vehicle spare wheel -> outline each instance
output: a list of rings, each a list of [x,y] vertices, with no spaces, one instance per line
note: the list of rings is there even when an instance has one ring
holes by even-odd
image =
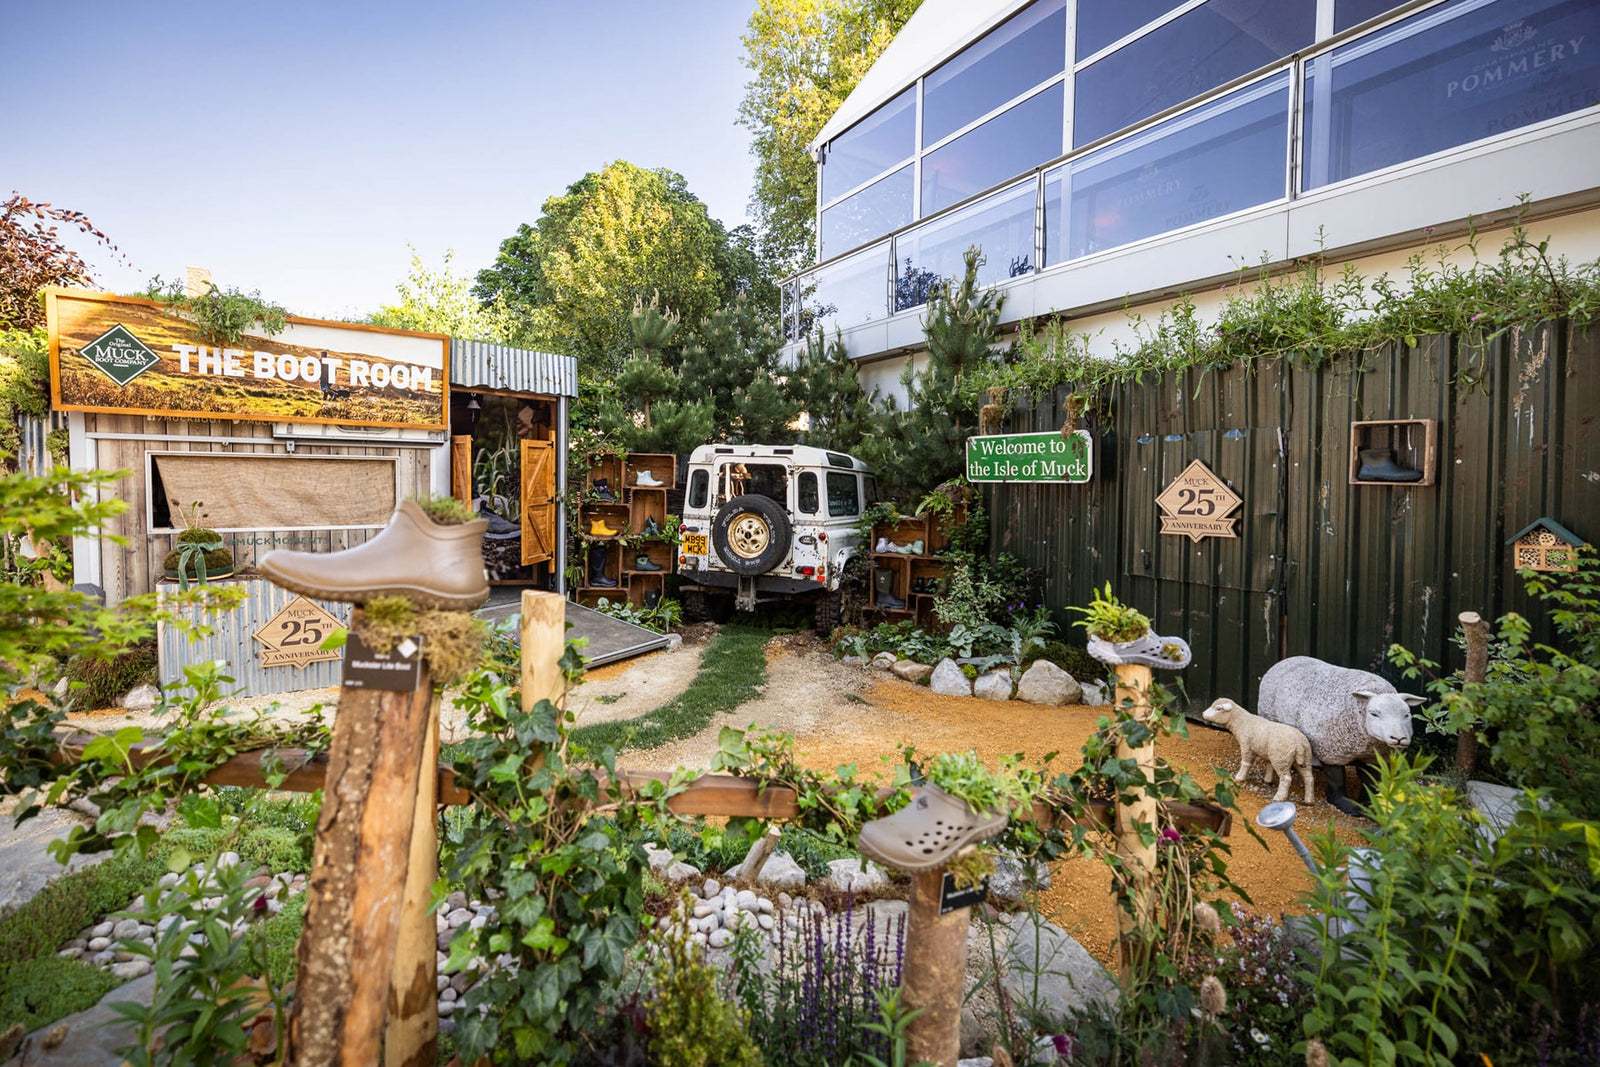
[[[712,523],[712,545],[726,565],[738,575],[759,575],[769,571],[785,558],[790,549],[791,523],[782,506],[765,496],[746,494],[737,497],[720,507]]]

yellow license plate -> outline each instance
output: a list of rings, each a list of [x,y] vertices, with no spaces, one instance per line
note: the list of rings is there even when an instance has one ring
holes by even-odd
[[[683,539],[683,552],[687,555],[706,555],[708,550],[708,543],[706,534],[684,534]]]

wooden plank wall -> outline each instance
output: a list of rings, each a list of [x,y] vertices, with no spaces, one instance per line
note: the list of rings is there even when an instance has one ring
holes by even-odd
[[[87,433],[142,434],[142,440],[96,440],[98,469],[128,472],[115,483],[114,494],[129,505],[127,512],[109,524],[105,532],[122,536],[127,543],[101,539],[101,581],[110,604],[153,589],[160,576],[163,557],[174,548],[175,534],[150,534],[146,526],[149,490],[145,456],[150,451],[182,451],[272,455],[288,455],[287,442],[273,439],[271,422],[174,420],[90,413],[84,416]],[[242,565],[274,547],[313,551],[331,551],[358,546],[378,531],[359,529],[315,531],[267,530],[224,532],[222,537]],[[430,493],[431,448],[423,447],[369,446],[300,440],[295,443],[294,456],[381,456],[398,460],[398,499],[425,497]],[[186,441],[186,438],[226,437],[236,439],[232,442]]]

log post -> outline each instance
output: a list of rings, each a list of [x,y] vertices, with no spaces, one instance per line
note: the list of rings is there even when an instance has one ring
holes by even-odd
[[[384,1040],[384,1067],[432,1067],[438,1060],[437,928],[431,909],[433,885],[438,876],[437,769],[439,754],[439,712],[441,700],[437,694],[432,700],[419,773],[398,940],[389,991],[388,1016]]]
[[[321,812],[318,820],[302,936],[297,947],[297,987],[289,1021],[290,1063],[296,1067],[367,1067],[378,1062],[404,889],[400,873],[407,868],[420,770],[431,703],[431,683],[425,662],[416,688],[408,692],[343,687],[332,732]],[[350,629],[360,631],[363,615],[356,611]]]
[[[938,1067],[955,1067],[959,1058],[961,1010],[964,994],[970,907],[961,907],[940,915],[941,892],[945,869],[913,874],[902,981],[904,1008],[921,1010],[908,1024],[906,1058],[909,1063],[930,1063]]]
[[[524,710],[531,710],[541,699],[548,699],[559,708],[565,708],[565,682],[559,663],[565,648],[565,598],[553,592],[524,590],[522,596],[521,642],[521,703]]]
[[[1489,626],[1477,612],[1464,612],[1457,616],[1464,634],[1467,651],[1464,680],[1468,683],[1480,683],[1485,681],[1488,655]],[[1455,762],[1458,767],[1467,777],[1474,773],[1477,755],[1477,736],[1469,723],[1458,734]]]
[[[774,851],[781,836],[781,828],[773,823],[751,847],[740,867],[740,876],[737,881],[755,889],[762,870]]]
[[[1146,844],[1137,829],[1141,823],[1155,828],[1158,822],[1158,801],[1147,794],[1133,804],[1115,806],[1117,852],[1127,866],[1133,879],[1134,911],[1131,915],[1119,900],[1117,908],[1119,974],[1126,979],[1132,966],[1136,932],[1141,924],[1148,926],[1152,907],[1152,883],[1156,862],[1155,844]],[[1131,703],[1133,716],[1142,722],[1148,722],[1150,710],[1149,697],[1152,684],[1151,668],[1136,664],[1118,664],[1115,669],[1117,677],[1115,700],[1119,708]],[[1135,759],[1146,782],[1154,782],[1155,757],[1153,739],[1135,749],[1119,736],[1116,755],[1120,759]]]

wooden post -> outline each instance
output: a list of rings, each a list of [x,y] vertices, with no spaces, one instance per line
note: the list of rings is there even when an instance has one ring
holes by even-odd
[[[408,693],[343,687],[331,738],[322,807],[318,821],[302,936],[297,947],[297,986],[289,1022],[291,1062],[295,1067],[367,1067],[378,1062],[404,889],[397,872],[407,869],[422,758],[431,703],[431,682],[424,662],[417,687]],[[360,630],[363,617],[358,610],[352,617],[352,630]]]
[[[440,698],[436,695],[432,701],[421,760],[398,938],[389,991],[388,1016],[384,1040],[384,1067],[432,1067],[438,1060],[437,926],[430,910],[433,885],[438,875],[437,798]]]
[[[740,876],[736,881],[754,888],[765,865],[771,856],[781,836],[781,828],[774,824],[769,826],[767,830],[751,847],[740,867]]]
[[[1480,683],[1485,680],[1488,654],[1489,626],[1477,612],[1464,612],[1457,617],[1463,629],[1467,650],[1464,680],[1468,683]],[[1456,752],[1456,766],[1469,777],[1475,770],[1477,751],[1477,737],[1469,724],[1463,727],[1458,736]]]
[[[904,1007],[921,1011],[907,1026],[907,1061],[911,1063],[929,1062],[937,1067],[955,1067],[959,1057],[961,1008],[963,1003],[970,907],[962,907],[940,915],[941,888],[945,872],[943,868],[913,875],[902,982]]]
[[[1135,946],[1133,935],[1141,923],[1147,924],[1151,916],[1152,881],[1156,860],[1155,846],[1145,844],[1136,827],[1141,823],[1154,827],[1157,823],[1158,802],[1147,794],[1132,805],[1116,805],[1117,852],[1130,870],[1133,881],[1135,915],[1119,904],[1117,908],[1119,974],[1128,978]],[[1116,706],[1121,707],[1131,700],[1133,715],[1142,722],[1148,721],[1152,676],[1150,667],[1136,664],[1116,665],[1117,682],[1115,693]],[[1155,757],[1153,740],[1134,749],[1119,737],[1117,745],[1117,758],[1137,760],[1142,777],[1150,783],[1154,780]]]
[[[565,681],[558,663],[565,650],[565,598],[557,593],[524,589],[522,597],[521,648],[521,696],[523,710],[529,710],[542,699],[549,699],[559,707],[564,707]]]

